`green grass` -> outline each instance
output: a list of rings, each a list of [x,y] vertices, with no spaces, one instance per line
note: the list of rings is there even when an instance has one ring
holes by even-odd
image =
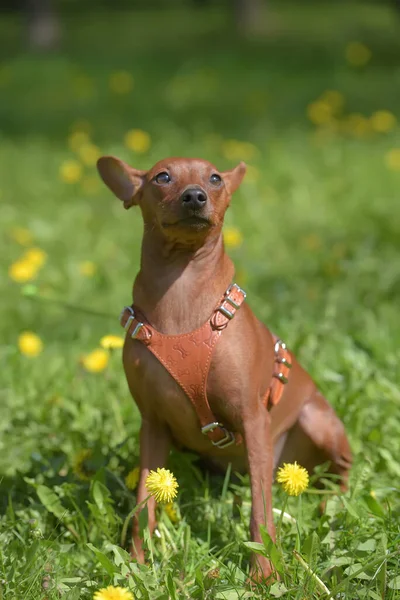
[[[323,593],[292,554],[296,549],[337,598],[399,598],[400,468],[399,317],[400,173],[386,167],[385,154],[400,145],[399,127],[386,134],[349,135],[333,134],[318,138],[306,115],[306,106],[328,88],[345,94],[344,114],[361,113],[367,117],[380,108],[398,113],[400,28],[389,6],[348,4],[272,4],[267,38],[239,42],[229,28],[229,17],[222,9],[151,11],[70,15],[65,19],[65,45],[61,53],[45,56],[28,55],[19,48],[20,25],[11,15],[0,20],[0,51],[7,59],[0,67],[0,191],[2,314],[0,457],[0,599],[90,599],[98,588],[112,584],[130,587],[136,598],[166,599],[319,598]],[[80,357],[98,346],[101,335],[120,332],[117,320],[120,308],[130,300],[131,284],[139,263],[141,220],[137,211],[125,212],[102,186],[88,194],[81,182],[70,186],[59,179],[59,165],[74,157],[66,142],[74,121],[90,120],[93,140],[104,153],[115,153],[141,169],[168,155],[202,156],[222,168],[233,166],[222,140],[250,141],[257,148],[247,161],[260,172],[258,179],[245,182],[232,201],[226,224],[239,228],[245,240],[239,249],[230,250],[255,313],[286,340],[335,407],[347,427],[355,457],[349,493],[342,499],[329,498],[326,516],[318,515],[319,496],[310,492],[289,501],[286,509],[298,523],[282,522],[282,554],[275,558],[284,587],[260,585],[251,592],[247,586],[250,496],[248,478],[209,476],[197,470],[194,456],[173,452],[169,465],[179,481],[179,523],[173,524],[161,510],[159,536],[147,543],[151,557],[147,566],[134,565],[118,546],[123,521],[135,503],[135,495],[126,488],[123,477],[138,463],[138,412],[128,393],[118,350],[112,354],[108,368],[99,374],[86,373],[79,364]],[[90,310],[88,314],[21,295],[21,285],[10,281],[7,268],[25,251],[9,235],[15,226],[27,227],[49,257],[35,282],[42,295]],[[360,70],[350,67],[343,56],[347,42],[362,41],[372,50],[371,62]],[[137,155],[123,146],[124,133],[133,127],[149,131],[153,143],[148,153]],[[19,333],[32,330],[42,338],[45,351],[34,360],[21,355],[16,344]],[[111,93],[107,84],[111,72],[127,68],[136,80],[132,93],[121,96]],[[75,455],[88,447],[93,453],[84,466],[93,474],[89,481],[80,480],[72,469]],[[92,279],[80,274],[79,263],[93,260],[98,270]],[[283,507],[284,493],[274,485],[274,508]],[[242,497],[242,509],[233,508],[234,493]],[[94,167],[85,167],[85,177],[95,176]]]

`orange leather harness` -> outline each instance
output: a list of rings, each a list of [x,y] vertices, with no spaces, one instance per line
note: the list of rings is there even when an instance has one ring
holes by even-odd
[[[120,319],[121,324],[129,336],[145,344],[148,348],[164,366],[186,394],[191,402],[200,422],[202,433],[208,436],[213,445],[221,449],[233,444],[241,444],[242,438],[241,434],[231,432],[215,419],[209,404],[206,391],[208,374],[215,344],[246,298],[246,293],[237,284],[232,284],[225,293],[220,304],[214,311],[210,319],[199,328],[191,333],[171,336],[160,333],[149,324],[139,309],[133,305],[123,309]],[[277,404],[281,398],[284,386],[287,382],[290,368],[290,354],[283,342],[274,336],[275,350],[275,360],[272,381],[263,399],[265,407]]]

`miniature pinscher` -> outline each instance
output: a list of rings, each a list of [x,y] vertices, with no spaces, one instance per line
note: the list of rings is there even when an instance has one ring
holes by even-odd
[[[146,498],[145,482],[149,472],[165,465],[172,444],[188,449],[223,469],[231,462],[233,470],[248,470],[251,483],[252,504],[250,530],[252,541],[261,541],[260,524],[265,525],[271,537],[275,537],[271,491],[274,471],[280,463],[296,461],[310,472],[316,465],[329,461],[330,471],[340,477],[342,491],[346,488],[352,457],[344,426],[310,377],[281,340],[276,337],[259,321],[245,301],[246,294],[234,281],[234,266],[224,249],[222,229],[225,213],[246,172],[244,162],[223,173],[204,159],[170,158],[160,161],[148,171],[134,169],[118,158],[104,155],[97,164],[101,178],[126,208],[140,207],[144,223],[140,269],[133,286],[134,304],[122,310],[121,323],[127,332],[122,360],[131,393],[141,413],[140,448],[140,478],[137,497],[138,504]],[[252,576],[270,577],[273,569],[266,557],[252,555]],[[134,519],[132,554],[143,562],[144,556],[138,521]],[[148,502],[148,522],[151,533],[155,526],[155,501],[151,498]]]

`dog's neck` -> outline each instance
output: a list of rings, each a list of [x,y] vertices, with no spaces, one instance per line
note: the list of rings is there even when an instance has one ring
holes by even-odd
[[[141,269],[135,281],[133,291],[134,304],[141,310],[152,325],[162,333],[173,335],[190,332],[202,325],[211,315],[225,291],[233,279],[234,267],[232,262],[225,252],[221,230],[216,232],[200,245],[190,247],[174,243],[168,243],[157,233],[145,229],[142,244]]]

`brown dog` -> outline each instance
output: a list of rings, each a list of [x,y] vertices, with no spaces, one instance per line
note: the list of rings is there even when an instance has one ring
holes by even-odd
[[[147,172],[134,169],[115,157],[101,157],[98,162],[98,170],[104,182],[127,208],[138,204],[143,214],[144,228],[140,271],[132,288],[135,305],[124,310],[120,319],[127,332],[123,355],[124,367],[130,390],[141,412],[140,453],[141,471],[137,501],[141,502],[147,495],[144,483],[150,471],[165,465],[172,442],[195,452],[223,468],[232,463],[233,469],[250,471],[252,497],[251,536],[253,541],[261,541],[259,527],[264,523],[274,539],[271,492],[274,468],[280,463],[296,461],[310,471],[318,464],[330,460],[331,472],[340,475],[345,490],[351,461],[351,453],[343,425],[311,379],[286,348],[255,316],[244,300],[245,294],[237,285],[233,286],[234,266],[224,250],[222,227],[225,212],[246,171],[244,163],[229,171],[219,172],[211,163],[197,159],[171,158],[159,162]],[[253,575],[258,569],[267,578],[271,573],[271,564],[263,557],[253,557]],[[135,519],[133,531],[134,553],[141,562],[144,558],[138,523]],[[150,532],[155,528],[155,501],[150,499],[148,506]]]

